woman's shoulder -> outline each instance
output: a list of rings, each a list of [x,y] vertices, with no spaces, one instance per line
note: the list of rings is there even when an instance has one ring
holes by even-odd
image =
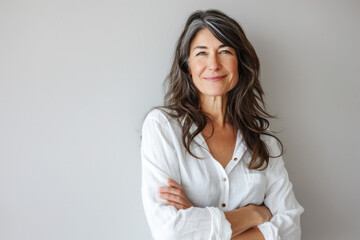
[[[161,125],[166,124],[174,124],[178,122],[175,118],[171,116],[171,111],[165,108],[159,107],[158,107],[150,110],[147,114],[144,121],[144,124],[147,124],[151,122],[155,122]]]
[[[164,141],[165,138],[167,143],[168,144],[175,139],[181,135],[181,129],[179,124],[177,120],[169,115],[164,109],[154,108],[148,112],[143,123],[142,130],[142,136],[148,136],[146,139],[150,141]]]

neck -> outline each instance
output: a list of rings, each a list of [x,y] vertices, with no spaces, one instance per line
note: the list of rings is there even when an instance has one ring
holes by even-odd
[[[228,99],[227,95],[223,95],[225,96],[201,96],[200,99],[200,103],[202,111],[207,114],[212,118],[212,123],[216,126],[223,127],[227,124],[226,113],[226,109],[227,99]]]

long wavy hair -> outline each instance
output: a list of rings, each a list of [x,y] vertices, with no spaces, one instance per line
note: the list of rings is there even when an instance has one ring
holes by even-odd
[[[182,141],[188,153],[197,158],[190,150],[190,145],[194,139],[204,128],[211,119],[200,109],[199,95],[199,91],[194,84],[189,73],[189,66],[188,62],[190,50],[190,45],[197,32],[203,29],[209,29],[214,36],[224,44],[235,49],[238,62],[239,81],[233,89],[228,92],[228,99],[226,107],[226,115],[230,124],[236,129],[241,131],[245,143],[252,156],[248,166],[249,169],[254,169],[263,170],[267,168],[270,157],[279,157],[277,156],[271,156],[264,142],[260,137],[263,134],[273,137],[280,143],[281,149],[280,157],[283,153],[283,146],[280,140],[268,130],[269,122],[266,118],[271,118],[275,117],[266,112],[263,97],[264,93],[259,80],[260,68],[259,60],[253,47],[247,38],[243,30],[237,22],[223,13],[217,10],[208,10],[206,11],[197,11],[190,15],[187,21],[184,29],[177,43],[174,59],[171,70],[164,83],[166,87],[166,94],[164,100],[164,106],[160,107],[164,112],[174,118],[178,119],[182,127]],[[195,130],[190,129],[195,125]]]

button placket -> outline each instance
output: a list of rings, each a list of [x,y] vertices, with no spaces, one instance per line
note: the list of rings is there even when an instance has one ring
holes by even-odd
[[[226,171],[216,159],[212,158],[216,170],[218,174],[218,181],[220,189],[220,195],[219,202],[218,206],[224,210],[226,209],[224,209],[228,204],[229,192],[228,177]]]
[[[228,176],[227,176],[225,171],[223,169],[223,174],[221,178],[220,176],[220,182],[222,190],[222,194],[223,193],[220,200],[220,204],[223,209],[226,209],[227,205],[228,207],[229,195],[229,185]]]

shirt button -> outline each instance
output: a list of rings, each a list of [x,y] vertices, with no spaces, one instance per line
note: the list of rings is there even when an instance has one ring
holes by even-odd
[[[226,182],[227,180],[227,178],[223,178],[223,181]]]
[[[223,202],[222,207],[226,207],[226,204],[224,203]]]
[[[239,158],[234,158],[234,161],[237,161],[238,159]]]

